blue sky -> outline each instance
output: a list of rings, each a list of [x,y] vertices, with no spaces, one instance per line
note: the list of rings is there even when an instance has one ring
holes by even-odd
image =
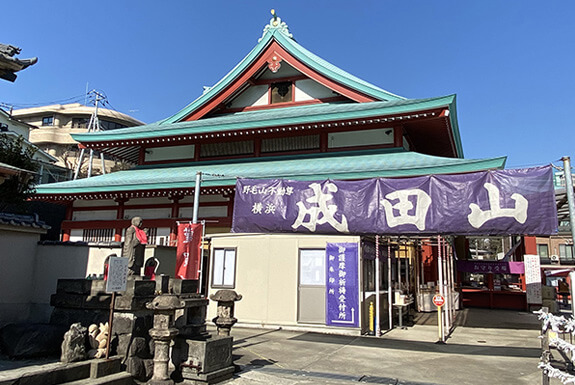
[[[274,8],[301,45],[339,67],[388,91],[410,98],[426,98],[456,93],[458,98],[458,117],[465,155],[468,159],[508,155],[508,168],[553,163],[565,155],[574,156],[575,125],[570,115],[575,109],[575,35],[574,26],[575,2],[518,0],[446,1],[439,0],[321,1],[193,1],[189,0],[139,1],[103,0],[98,2],[21,0],[10,4],[1,24],[0,42],[22,47],[19,58],[40,57],[37,64],[19,73],[16,83],[0,81],[0,102],[18,106],[59,101],[85,94],[86,86],[104,91],[113,108],[149,123],[168,117],[200,95],[204,86],[212,86],[253,48],[270,18],[270,9]]]

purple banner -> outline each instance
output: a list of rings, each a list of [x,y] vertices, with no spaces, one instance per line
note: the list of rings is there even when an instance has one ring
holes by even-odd
[[[523,262],[507,262],[485,261],[475,261],[467,260],[465,261],[461,260],[457,262],[457,270],[461,272],[480,273],[512,274],[523,274],[525,271]]]
[[[358,245],[355,243],[327,243],[326,252],[327,263],[326,264],[326,275],[327,279],[326,290],[326,325],[346,327],[358,327],[359,308],[358,265]]]
[[[382,178],[353,181],[338,181],[332,180],[314,181],[239,179],[236,185],[232,232],[271,232],[377,234],[427,234],[494,235],[548,235],[556,233],[558,224],[551,166],[524,169],[501,170],[462,174],[433,175],[398,179]]]

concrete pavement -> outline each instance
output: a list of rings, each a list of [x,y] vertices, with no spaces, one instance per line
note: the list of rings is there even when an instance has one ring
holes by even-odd
[[[231,332],[234,337],[234,361],[242,370],[225,384],[273,384],[284,385],[321,384],[340,385],[357,383],[421,385],[426,384],[456,385],[499,384],[529,385],[541,383],[542,372],[537,368],[540,354],[539,323],[535,315],[525,312],[477,309],[467,309],[460,312],[457,326],[445,345],[437,344],[438,335],[433,314],[422,314],[418,323],[406,329],[393,329],[381,337],[345,336],[280,330],[253,329],[234,327]]]

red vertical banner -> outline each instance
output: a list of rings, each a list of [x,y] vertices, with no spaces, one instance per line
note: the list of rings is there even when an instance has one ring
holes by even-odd
[[[203,229],[201,224],[182,223],[178,225],[177,248],[176,271],[176,277],[183,279],[198,279],[199,277],[200,263],[202,254],[201,245],[202,235]]]

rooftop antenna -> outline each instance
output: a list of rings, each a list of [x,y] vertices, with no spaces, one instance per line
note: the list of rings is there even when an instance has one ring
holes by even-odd
[[[87,130],[88,133],[93,132],[97,132],[101,131],[100,122],[99,123],[98,113],[99,101],[106,100],[106,96],[102,93],[95,90],[93,90],[87,93],[94,98],[95,109],[90,118]],[[74,181],[78,178],[79,173],[82,166],[83,160],[85,153],[86,148],[82,147],[74,175]],[[94,154],[94,150],[90,148],[88,167],[88,171],[87,178],[92,177],[92,167]],[[102,166],[102,174],[106,174],[105,166],[104,157],[103,153],[100,153],[101,162]]]

